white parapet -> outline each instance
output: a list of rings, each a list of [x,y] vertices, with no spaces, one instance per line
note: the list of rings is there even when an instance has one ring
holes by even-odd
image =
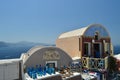
[[[22,60],[20,59],[6,59],[4,60],[0,60],[0,80],[11,80],[20,79],[18,80],[22,79],[23,75],[22,62]]]

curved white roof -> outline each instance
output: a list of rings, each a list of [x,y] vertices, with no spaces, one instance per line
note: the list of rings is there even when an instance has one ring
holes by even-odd
[[[37,46],[33,47],[29,50],[28,50],[27,54],[31,55],[33,53],[40,49],[46,47],[44,46]]]
[[[56,48],[57,50],[57,47],[53,46],[34,46],[36,47],[32,47],[30,50],[29,49],[27,53],[23,53],[21,56],[21,59],[23,59],[23,63],[31,56],[37,51],[44,48]]]
[[[109,34],[105,28],[103,28],[105,27],[100,24],[90,24],[92,25],[87,25],[89,26],[85,27],[75,30],[67,32],[66,32],[62,34],[58,37],[59,39],[64,38],[76,36],[89,35],[94,35],[94,31],[96,30],[100,30],[100,33],[102,33],[102,35],[109,36]]]
[[[60,62],[60,64],[64,64],[62,63],[66,64],[66,61],[68,63],[72,61],[72,59],[66,52],[61,49],[54,46],[48,46],[44,47],[46,46],[40,47],[42,46],[38,46],[31,48],[27,53],[22,55],[21,58],[22,60],[23,58],[23,64],[26,66],[24,67],[29,66],[35,66],[39,64],[40,64],[44,65],[45,61],[50,60],[57,60],[56,54],[57,55]],[[54,55],[56,55],[51,57],[51,54]]]
[[[29,51],[28,49],[27,53],[23,53],[21,56],[21,59],[23,59],[23,64],[33,53],[42,48],[44,48],[44,46],[34,46],[36,47],[32,47]]]
[[[59,36],[59,38],[64,38],[68,37],[79,36],[83,35],[86,30],[88,27],[85,27],[75,30],[67,32],[64,33]]]

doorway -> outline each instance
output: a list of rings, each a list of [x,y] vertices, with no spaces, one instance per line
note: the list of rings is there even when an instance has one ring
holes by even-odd
[[[97,43],[93,44],[94,46],[93,45],[94,49],[94,58],[100,58],[101,56],[101,47],[100,43]]]
[[[90,43],[89,42],[85,42],[84,45],[84,57],[87,57],[91,55],[91,54],[90,51],[91,53],[90,48]]]
[[[47,64],[48,68],[55,68],[55,63],[47,63],[46,66]]]
[[[46,65],[50,68],[54,68],[57,67],[57,61],[46,61]]]

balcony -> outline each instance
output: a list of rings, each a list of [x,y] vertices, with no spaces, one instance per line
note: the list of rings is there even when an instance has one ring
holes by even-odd
[[[92,58],[86,57],[82,57],[81,62],[82,60],[82,66],[85,68],[92,70],[106,70],[108,66],[108,57],[102,58]]]

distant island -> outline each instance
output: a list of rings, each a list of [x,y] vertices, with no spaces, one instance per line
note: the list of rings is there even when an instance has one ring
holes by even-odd
[[[11,43],[2,41],[0,41],[0,59],[6,59],[19,58],[20,57],[22,53],[26,53],[29,49],[35,46],[41,45],[42,46],[56,46],[53,44],[43,43],[39,43],[31,42],[23,41],[15,43]]]

